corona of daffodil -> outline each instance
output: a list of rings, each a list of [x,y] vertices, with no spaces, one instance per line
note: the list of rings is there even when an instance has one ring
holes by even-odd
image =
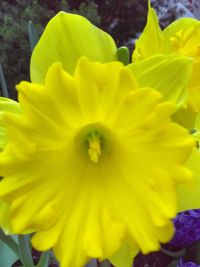
[[[189,57],[193,59],[193,70],[191,78],[188,93],[189,91],[189,96],[187,100],[187,109],[194,113],[200,113],[200,77],[199,73],[200,63],[200,23],[198,20],[190,18],[183,18],[179,19],[172,23],[162,31],[159,25],[159,22],[155,12],[151,7],[149,1],[149,6],[147,22],[146,26],[140,37],[136,42],[136,47],[133,53],[132,58],[133,62],[142,60],[152,56],[156,54],[172,54],[183,55]]]
[[[171,121],[170,116],[178,106],[184,102],[186,89],[190,75],[190,60],[184,57],[170,56],[155,56],[142,62],[131,64],[126,67],[121,63],[117,62],[116,47],[111,37],[95,27],[82,17],[61,12],[51,20],[33,53],[31,61],[31,71],[32,83],[22,81],[17,87],[19,94],[20,112],[5,112],[3,122],[6,129],[6,145],[0,156],[0,175],[4,177],[0,184],[0,198],[9,204],[7,214],[10,218],[14,233],[35,232],[31,241],[35,248],[42,251],[52,248],[62,267],[82,267],[90,258],[109,259],[118,267],[130,267],[133,256],[140,250],[144,253],[160,249],[160,242],[166,242],[173,237],[173,228],[171,220],[176,214],[178,208],[177,191],[180,186],[191,183],[191,173],[185,165],[195,142],[186,129]],[[0,210],[0,219],[5,211]],[[180,76],[176,75],[182,69]]]

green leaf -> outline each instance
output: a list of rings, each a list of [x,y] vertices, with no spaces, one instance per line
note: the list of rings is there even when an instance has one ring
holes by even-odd
[[[4,97],[9,97],[8,89],[6,84],[5,77],[3,71],[3,69],[1,63],[0,64],[0,84],[2,88],[2,93]]]
[[[18,258],[14,252],[2,241],[0,239],[0,266],[3,267],[10,267],[14,262],[18,260]]]
[[[34,267],[33,261],[32,258],[31,250],[30,237],[29,235],[18,235],[19,248],[22,261],[25,267]]]
[[[46,251],[48,252],[43,252],[41,255],[39,262],[37,265],[37,267],[48,267],[50,259],[50,251]]]
[[[28,22],[28,33],[29,41],[31,49],[32,52],[37,43],[39,39],[38,33],[34,25],[30,19]]]
[[[16,241],[17,237],[15,236],[13,236],[6,234],[5,233],[0,227],[0,241],[4,243],[5,245],[9,247],[9,249],[13,251],[18,258],[20,258],[18,245]]]

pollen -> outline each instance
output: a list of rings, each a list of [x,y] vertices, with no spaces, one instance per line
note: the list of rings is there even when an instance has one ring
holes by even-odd
[[[101,155],[101,154],[102,139],[98,132],[91,132],[88,136],[88,154],[92,162],[97,163],[98,163],[99,159]]]

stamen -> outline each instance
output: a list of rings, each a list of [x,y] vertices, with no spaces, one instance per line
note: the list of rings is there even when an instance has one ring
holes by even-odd
[[[93,161],[94,163],[98,163],[100,155],[101,155],[101,137],[98,132],[91,132],[89,135],[87,141],[88,139],[88,154],[92,162]]]

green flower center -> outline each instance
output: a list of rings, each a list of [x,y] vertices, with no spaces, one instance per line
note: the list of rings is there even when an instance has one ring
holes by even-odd
[[[94,131],[96,130],[89,132],[88,137],[87,135],[88,149],[88,154],[92,162],[97,163],[98,163],[99,159],[101,155],[102,142],[102,138],[98,131]]]
[[[115,153],[115,138],[112,131],[105,126],[100,123],[96,123],[88,124],[81,128],[79,132],[78,132],[74,141],[75,141],[75,148],[77,153],[82,157],[87,157],[88,161],[92,164],[96,164],[104,161],[106,157],[110,157],[112,153]]]

